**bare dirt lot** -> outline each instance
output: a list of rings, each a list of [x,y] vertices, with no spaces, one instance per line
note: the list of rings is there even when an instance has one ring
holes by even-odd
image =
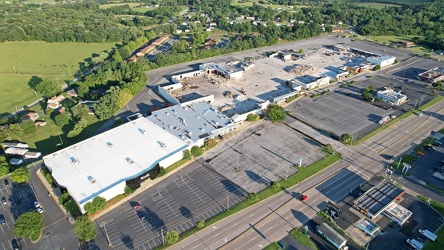
[[[293,166],[296,162],[297,157],[302,157],[302,166],[307,166],[324,157],[321,145],[309,138],[282,124],[273,124],[268,121],[260,121],[251,125],[237,134],[235,138],[225,143],[216,149],[208,153],[203,157],[206,163],[222,175],[236,184],[240,186],[248,192],[255,193],[269,186],[269,182],[281,180],[298,171]]]

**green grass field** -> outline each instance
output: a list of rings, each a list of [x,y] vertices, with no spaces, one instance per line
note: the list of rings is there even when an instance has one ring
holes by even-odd
[[[388,45],[391,43],[395,43],[400,40],[410,40],[410,39],[415,36],[363,36],[366,38],[374,41],[380,43],[384,43]],[[425,46],[414,46],[412,47],[406,48],[406,50],[416,53],[420,55],[427,53],[431,54],[432,58],[442,60],[440,61],[444,60],[444,56],[440,55],[437,54],[432,52],[431,49]],[[400,49],[404,49],[405,48],[400,47]]]
[[[0,44],[0,84],[1,90],[0,93],[0,114],[15,111],[14,103],[19,108],[32,102],[37,99],[34,93],[28,85],[32,76],[37,76],[43,78],[50,78],[63,84],[65,80],[71,80],[74,74],[79,68],[79,64],[94,53],[98,53],[104,50],[108,50],[116,45],[113,43],[93,44],[79,43],[56,43],[34,42],[9,42]]]

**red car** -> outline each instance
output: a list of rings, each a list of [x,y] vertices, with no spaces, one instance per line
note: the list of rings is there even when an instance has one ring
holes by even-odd
[[[308,198],[308,196],[307,195],[303,195],[300,197],[300,201],[303,202],[307,200]]]
[[[139,203],[137,203],[133,205],[134,210],[135,209],[139,209],[141,206],[141,204]]]

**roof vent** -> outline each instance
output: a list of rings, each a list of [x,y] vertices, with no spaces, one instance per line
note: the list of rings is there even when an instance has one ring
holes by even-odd
[[[88,176],[87,178],[90,183],[92,184],[96,184],[96,180],[91,176]]]
[[[165,112],[166,115],[169,115],[169,112]]]
[[[115,149],[116,147],[110,142],[106,142],[107,146],[110,148]]]
[[[158,143],[162,148],[166,148],[166,144],[160,141],[158,141]]]
[[[70,157],[70,160],[73,165],[78,165],[79,164],[78,160],[74,157]]]
[[[141,131],[142,134],[146,134],[146,131],[140,128],[138,129],[140,133]]]
[[[54,158],[57,158],[58,156],[57,152],[56,154],[55,152],[53,155]]]
[[[75,148],[73,149],[78,150],[79,148],[79,146],[77,145],[73,147]]]
[[[132,158],[127,157],[124,159],[131,165],[132,165],[136,162],[131,159]]]

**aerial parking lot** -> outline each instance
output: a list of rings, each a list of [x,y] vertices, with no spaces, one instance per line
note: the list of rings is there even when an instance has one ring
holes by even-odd
[[[205,163],[218,172],[250,193],[256,193],[269,186],[271,181],[279,181],[284,179],[288,176],[294,174],[297,170],[293,167],[296,163],[298,157],[302,157],[302,166],[308,166],[326,156],[322,151],[322,146],[313,140],[282,124],[272,124],[265,121],[259,121],[238,133],[236,137],[208,153],[204,155]]]
[[[105,215],[96,220],[101,233],[107,234],[113,249],[149,249],[162,244],[162,233],[172,230],[176,230],[180,233],[194,227],[198,221],[211,218],[246,198],[246,192],[219,174],[196,161],[186,168],[176,173],[119,206],[115,208]],[[99,245],[107,245],[107,242],[95,242]],[[96,240],[106,240],[106,237],[101,237]],[[89,249],[95,249],[91,245]]]

